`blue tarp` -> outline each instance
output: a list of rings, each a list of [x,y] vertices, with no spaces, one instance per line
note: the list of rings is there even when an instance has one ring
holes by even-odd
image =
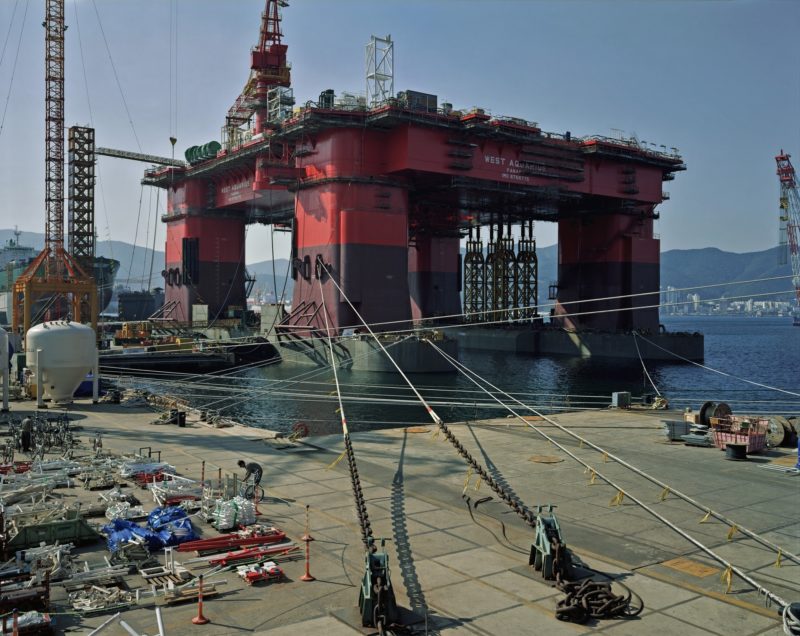
[[[135,537],[145,543],[149,550],[158,550],[164,547],[177,545],[183,542],[197,539],[198,537],[185,510],[179,507],[156,508],[148,517],[147,527],[143,527],[129,520],[117,519],[103,527],[102,531],[107,537],[109,551],[116,552],[122,544],[132,541]]]

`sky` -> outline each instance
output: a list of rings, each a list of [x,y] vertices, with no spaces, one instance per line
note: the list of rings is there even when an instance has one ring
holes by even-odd
[[[407,89],[433,93],[460,109],[478,106],[497,116],[508,115],[538,122],[543,130],[581,135],[628,136],[679,149],[688,169],[664,185],[671,198],[661,205],[656,229],[664,250],[713,246],[735,252],[765,250],[778,242],[778,188],[774,157],[781,148],[800,157],[800,2],[789,0],[626,1],[374,0],[291,0],[282,17],[297,104],[314,99],[326,88],[361,93],[365,92],[365,46],[371,34],[393,36],[396,92]],[[170,135],[178,138],[174,154],[181,157],[186,147],[219,138],[225,114],[243,87],[249,68],[249,49],[257,42],[263,0],[66,0],[66,125],[94,125],[98,145],[170,157]],[[44,231],[44,0],[0,0],[0,228]],[[139,185],[146,164],[100,157],[95,221],[100,239],[153,243],[163,249],[165,229],[157,220],[156,194]],[[247,239],[248,263],[271,258],[269,228],[251,225]],[[539,245],[556,243],[555,224],[537,223]],[[276,234],[276,257],[288,255],[288,236]],[[157,199],[163,213],[164,196]]]

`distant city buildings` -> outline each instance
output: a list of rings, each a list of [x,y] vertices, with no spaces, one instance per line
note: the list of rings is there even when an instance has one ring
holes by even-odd
[[[667,286],[661,293],[661,315],[743,315],[760,316],[764,315],[787,316],[791,315],[792,302],[779,300],[769,300],[763,301],[751,299],[732,301],[724,297],[712,300],[704,301],[698,293],[681,294],[674,286]]]

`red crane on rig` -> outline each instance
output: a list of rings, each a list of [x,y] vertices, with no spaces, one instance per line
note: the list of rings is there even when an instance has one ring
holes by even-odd
[[[46,0],[45,37],[46,66],[45,81],[45,202],[46,212],[45,247],[14,283],[12,325],[15,332],[21,331],[23,336],[32,325],[34,301],[41,296],[50,295],[48,314],[53,316],[64,311],[60,300],[66,297],[70,300],[72,319],[91,323],[96,329],[97,313],[97,288],[93,279],[64,248],[64,35],[66,28],[64,18],[64,0]]]
[[[800,195],[796,172],[790,160],[791,155],[781,150],[780,154],[775,157],[780,185],[780,223],[781,245],[787,245],[792,269],[792,280],[795,290],[795,305],[792,310],[793,322],[794,326],[800,326]]]
[[[280,8],[288,6],[286,0],[267,0],[261,23],[259,42],[251,51],[251,73],[241,93],[227,113],[225,131],[227,145],[235,145],[234,135],[240,126],[247,123],[255,116],[252,134],[257,135],[269,128],[269,104],[270,90],[276,87],[289,87],[291,83],[290,66],[287,62],[287,52],[288,46],[282,43]]]

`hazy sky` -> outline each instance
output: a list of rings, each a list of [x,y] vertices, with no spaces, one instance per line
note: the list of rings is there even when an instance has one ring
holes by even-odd
[[[395,42],[395,91],[410,89],[434,93],[457,108],[483,107],[489,112],[537,121],[545,131],[616,136],[616,131],[680,150],[689,169],[664,185],[672,199],[661,206],[657,229],[664,249],[713,246],[736,252],[766,249],[777,243],[777,187],[774,156],[782,148],[800,158],[800,1],[581,1],[341,0],[293,0],[282,16],[297,104],[316,98],[323,88],[364,93],[364,47],[371,34],[390,34]],[[188,146],[219,138],[226,111],[238,95],[248,74],[249,48],[256,43],[264,0],[66,0],[66,124],[94,124],[99,145],[170,156],[169,134],[177,133],[176,157]],[[42,232],[44,227],[44,61],[44,0],[0,0],[0,96],[0,226]],[[145,226],[155,218],[155,195],[145,189],[139,216],[140,180],[145,164],[100,157],[97,220],[99,237],[133,242],[139,215],[138,244],[143,244]],[[256,225],[248,233],[248,262],[270,258],[268,229]],[[542,245],[555,243],[555,226],[539,222],[536,229]],[[128,109],[122,99],[98,22],[98,12]],[[157,245],[163,250],[164,226],[159,223]],[[279,237],[280,255],[285,255],[285,236]],[[170,50],[177,50],[177,64],[170,64]]]

